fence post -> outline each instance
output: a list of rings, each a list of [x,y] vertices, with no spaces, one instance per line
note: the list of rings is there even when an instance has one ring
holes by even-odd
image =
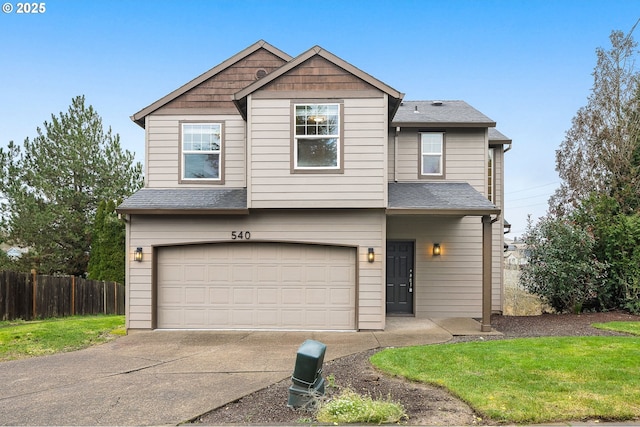
[[[33,287],[32,304],[32,319],[36,319],[37,317],[37,274],[36,269],[31,269]]]
[[[71,287],[71,316],[74,316],[75,314],[75,290],[76,280],[75,282],[76,277],[74,276],[72,276]]]
[[[103,281],[103,312],[106,316],[107,312],[107,296],[106,287],[106,283],[107,282]]]

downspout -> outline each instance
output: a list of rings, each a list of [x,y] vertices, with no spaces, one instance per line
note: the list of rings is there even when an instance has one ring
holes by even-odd
[[[513,144],[509,143],[507,148],[503,150],[503,153],[505,153],[511,150],[512,146],[512,145]]]
[[[402,129],[398,126],[395,133],[394,140],[394,182],[398,182],[397,174],[398,168],[398,144],[400,129]]]

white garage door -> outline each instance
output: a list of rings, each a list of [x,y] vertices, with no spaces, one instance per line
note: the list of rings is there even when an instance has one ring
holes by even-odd
[[[308,330],[355,330],[355,282],[356,250],[351,248],[295,244],[265,243],[241,243],[237,244],[217,244],[159,248],[158,253],[157,298],[157,327],[168,329],[279,329]]]

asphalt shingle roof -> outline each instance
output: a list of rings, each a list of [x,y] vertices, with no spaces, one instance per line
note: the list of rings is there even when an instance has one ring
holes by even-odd
[[[489,128],[488,136],[490,142],[509,142],[509,144],[512,140],[503,134],[495,128]]]
[[[124,213],[134,212],[139,213],[148,213],[152,214],[156,211],[191,211],[242,210],[247,209],[246,189],[242,188],[186,189],[181,188],[175,189],[159,189],[143,188],[135,193],[118,206],[117,210]]]
[[[423,183],[388,183],[389,199],[388,205],[390,209],[417,209],[436,213],[440,211],[444,213],[455,213],[473,215],[494,214],[500,212],[498,208],[468,183],[444,182],[427,182]]]
[[[418,125],[460,125],[482,127],[493,127],[497,124],[491,119],[465,102],[458,100],[450,100],[448,101],[403,101],[397,111],[392,121],[392,125],[405,125],[409,124]]]

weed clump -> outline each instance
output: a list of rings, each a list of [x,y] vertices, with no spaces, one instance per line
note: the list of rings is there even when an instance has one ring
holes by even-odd
[[[373,399],[369,396],[363,396],[348,388],[343,390],[337,397],[333,398],[322,404],[316,414],[316,418],[319,422],[343,424],[344,423],[373,423],[377,424],[390,423],[397,423],[408,418],[402,405],[398,403],[393,402],[388,399],[383,401]]]

